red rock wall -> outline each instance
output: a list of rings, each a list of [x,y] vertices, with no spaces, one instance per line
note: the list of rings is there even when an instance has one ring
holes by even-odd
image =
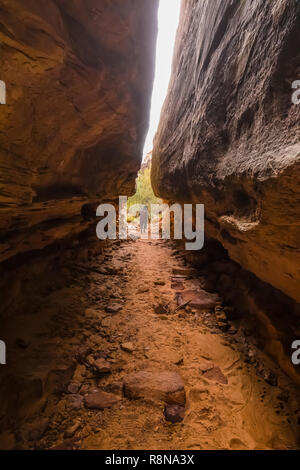
[[[300,24],[298,3],[293,0],[213,0],[184,0],[177,40],[171,81],[154,146],[152,168],[152,180],[156,195],[170,201],[205,203],[206,213],[206,236],[218,239],[226,249],[232,259],[264,281],[296,300],[300,301],[299,240],[300,199],[299,194],[300,170],[300,106],[292,103],[292,82],[300,78]]]
[[[7,84],[7,105],[0,105],[0,261],[6,260],[17,254],[42,248],[57,240],[82,231],[85,225],[81,213],[82,205],[115,199],[120,194],[131,194],[134,189],[134,181],[141,162],[143,143],[148,124],[154,65],[155,44],[157,29],[157,0],[71,0],[0,0],[1,79]]]

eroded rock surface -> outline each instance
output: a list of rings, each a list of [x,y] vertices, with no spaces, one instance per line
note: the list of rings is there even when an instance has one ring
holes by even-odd
[[[286,0],[263,1],[184,0],[177,40],[171,81],[153,151],[152,180],[156,194],[168,201],[204,203],[206,212],[206,235],[219,240],[228,251],[231,258],[252,273],[296,300],[300,301],[299,278],[299,221],[300,107],[292,103],[292,82],[300,78],[300,57],[298,45],[300,40],[299,2]]]
[[[181,377],[178,373],[169,371],[160,371],[154,372],[147,370],[143,370],[138,372],[130,374],[124,378],[124,392],[126,397],[134,399],[142,398],[152,400],[162,401],[171,404],[177,404],[181,405],[185,404],[185,395],[184,384]]]
[[[88,394],[85,398],[85,404],[86,408],[93,409],[98,409],[103,410],[101,409],[109,408],[116,404],[121,399],[115,395],[108,393],[107,393],[100,390],[98,391],[94,391]]]
[[[62,0],[42,2],[6,1],[0,0],[1,79],[6,83],[7,94],[6,105],[0,105],[0,166],[1,170],[0,193],[0,229],[1,233],[0,262],[17,254],[40,249],[71,234],[76,237],[85,227],[86,223],[96,212],[90,204],[113,199],[120,195],[133,193],[136,174],[139,168],[144,138],[147,127],[154,67],[157,0],[118,0],[114,1],[80,0],[73,2]]]

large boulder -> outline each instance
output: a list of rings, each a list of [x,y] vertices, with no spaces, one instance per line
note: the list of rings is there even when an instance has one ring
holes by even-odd
[[[152,181],[156,195],[168,201],[204,203],[206,215],[206,237],[218,239],[228,251],[230,257],[255,275],[296,300],[300,300],[299,242],[300,236],[299,220],[300,212],[299,190],[300,178],[300,106],[292,103],[292,83],[300,77],[300,33],[299,2],[287,0],[227,0],[183,0],[171,81],[154,145],[152,168]]]

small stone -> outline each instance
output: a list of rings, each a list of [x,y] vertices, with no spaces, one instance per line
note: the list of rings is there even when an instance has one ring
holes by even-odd
[[[160,320],[169,320],[169,318],[165,315],[161,315],[160,318]]]
[[[117,275],[122,273],[122,269],[118,269],[114,267],[107,267],[106,270],[107,274],[110,275]]]
[[[219,367],[215,367],[202,374],[208,379],[214,381],[218,383],[224,384],[228,384],[228,379],[224,375]]]
[[[80,395],[84,395],[89,392],[90,386],[88,384],[84,384],[84,386],[83,384],[80,390]]]
[[[115,314],[119,312],[122,308],[122,305],[114,303],[115,304],[109,304],[105,309],[106,312],[108,313]]]
[[[101,322],[101,326],[105,328],[107,328],[111,326],[111,319],[108,317],[104,318]]]
[[[95,360],[93,366],[96,371],[102,374],[109,373],[111,370],[111,366],[109,362],[102,358]]]
[[[67,387],[71,380],[74,375],[76,368],[76,362],[72,360],[62,364],[57,364],[55,368],[49,371],[46,381],[45,388],[48,392],[53,393],[61,393],[66,391]]]
[[[78,364],[76,367],[73,377],[73,381],[81,383],[83,381],[86,374],[86,367],[82,364]]]
[[[178,423],[183,421],[185,414],[185,407],[179,405],[173,404],[175,405],[166,405],[164,411],[164,415],[166,420],[172,423]]]
[[[67,438],[72,438],[76,432],[79,428],[80,426],[80,422],[78,421],[73,425],[68,428],[67,429],[64,434],[64,437]]]
[[[116,291],[117,292],[114,292],[110,293],[110,298],[114,299],[118,301],[122,301],[122,297],[120,293]]]
[[[76,352],[76,358],[81,364],[89,353],[90,355],[91,349],[87,344],[86,344],[79,347],[78,348]],[[84,331],[84,336],[87,337],[88,337],[88,331]],[[89,334],[90,336],[90,333]]]
[[[123,382],[119,381],[121,382],[114,382],[105,386],[105,391],[110,393],[118,395],[122,395],[123,391]]]
[[[87,356],[86,360],[87,364],[90,364],[88,365],[93,366],[95,362],[95,359],[94,358],[91,354]]]
[[[79,390],[81,385],[79,382],[70,382],[70,384],[68,386],[67,390],[70,394],[74,394],[78,393]]]
[[[145,288],[147,287],[143,288],[139,288],[137,292],[137,294],[141,294],[149,292],[149,288]]]
[[[188,302],[189,307],[201,310],[213,309],[218,298],[217,294],[208,293],[202,289],[187,289],[178,293],[177,294],[177,299],[178,305],[184,304]]]
[[[108,273],[107,269],[104,267],[101,267],[97,268],[97,273],[104,275],[107,275]]]
[[[153,306],[154,311],[156,314],[161,315],[169,313],[169,309],[167,304],[160,303],[158,304]]]
[[[100,410],[111,407],[120,401],[120,397],[100,390],[98,391],[93,391],[87,395],[85,396],[84,401],[85,407],[89,409],[100,409]]]
[[[193,268],[188,268],[182,267],[180,268],[173,268],[172,272],[174,276],[175,275],[190,277],[199,275],[197,270]]]
[[[217,313],[222,312],[223,309],[221,305],[216,305],[214,310],[216,314]]]
[[[216,313],[216,317],[218,321],[223,322],[227,322],[227,318],[225,313],[222,311],[220,311]]]
[[[178,355],[174,357],[173,362],[176,365],[182,365],[184,361],[184,358],[182,354],[178,354]]]
[[[125,342],[127,343],[123,343],[121,344],[121,348],[124,352],[125,351],[129,353],[132,353],[135,349],[133,343],[129,342]]]
[[[172,281],[171,285],[171,289],[173,289],[177,291],[184,290],[184,284],[182,282],[176,281]]]
[[[268,385],[274,386],[274,387],[278,385],[278,378],[276,374],[271,370],[268,370],[264,369],[261,374],[266,383],[270,384]]]
[[[210,361],[208,361],[204,360],[200,362],[199,367],[201,372],[203,372],[203,373],[213,369],[214,368],[214,364]]]
[[[50,450],[59,451],[64,450],[68,451],[73,450],[76,448],[75,442],[74,444],[71,440],[65,440],[59,444],[50,448]]]
[[[235,335],[237,332],[237,328],[233,325],[231,325],[228,331],[229,334]]]
[[[220,328],[223,331],[227,331],[229,328],[229,326],[227,322],[221,321],[217,321],[217,325],[219,329]]]
[[[72,409],[74,410],[78,410],[82,408],[83,402],[83,398],[81,395],[75,394],[71,394],[67,399],[67,406]]]
[[[257,359],[256,351],[252,349],[249,349],[247,353],[247,357],[246,362],[253,364],[255,364]]]
[[[160,286],[164,286],[166,283],[164,281],[158,280],[156,281],[154,281],[154,285]]]

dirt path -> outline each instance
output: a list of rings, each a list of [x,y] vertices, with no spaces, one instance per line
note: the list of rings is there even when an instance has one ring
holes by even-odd
[[[133,449],[276,449],[297,448],[297,427],[294,411],[297,407],[291,383],[265,356],[261,359],[277,373],[278,385],[271,385],[258,375],[255,365],[245,361],[244,348],[251,341],[232,328],[227,333],[216,327],[215,314],[189,307],[177,310],[174,301],[175,290],[171,286],[172,271],[183,266],[183,262],[171,245],[165,242],[140,240],[117,245],[104,256],[94,259],[92,268],[72,269],[74,279],[66,289],[52,294],[52,300],[47,299],[49,308],[53,313],[53,305],[61,305],[69,302],[69,317],[64,316],[64,324],[57,321],[51,339],[56,345],[56,360],[76,356],[76,369],[66,392],[49,396],[30,424],[25,425],[17,447],[28,448]],[[146,399],[129,399],[124,397],[123,382],[127,375],[142,370],[155,372],[174,371],[182,377],[187,397],[184,420],[176,425],[165,420],[163,402]],[[99,389],[108,393],[105,397],[117,401],[113,406],[102,410],[87,407],[87,397]],[[167,303],[171,313],[155,313],[154,306]],[[49,362],[45,345],[34,348]],[[178,278],[172,282],[185,284],[198,281]],[[76,309],[78,320],[70,321]],[[50,323],[54,329],[55,321],[52,315]],[[59,333],[64,339],[57,340]],[[106,367],[109,372],[102,374]],[[85,289],[88,280],[89,290]]]

